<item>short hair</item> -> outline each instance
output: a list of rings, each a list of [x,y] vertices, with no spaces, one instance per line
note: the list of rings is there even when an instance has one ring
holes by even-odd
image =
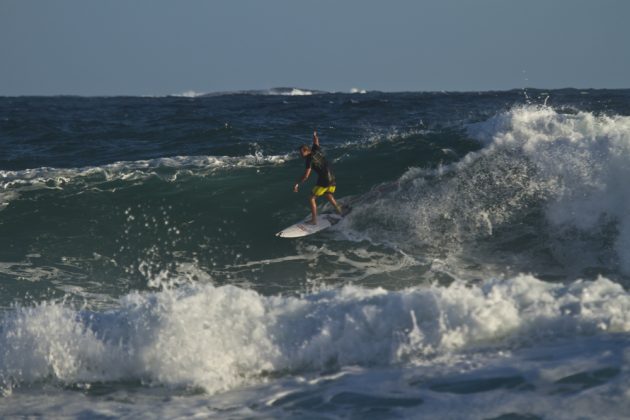
[[[303,144],[298,148],[298,151],[302,152],[302,153],[310,151],[309,145]]]

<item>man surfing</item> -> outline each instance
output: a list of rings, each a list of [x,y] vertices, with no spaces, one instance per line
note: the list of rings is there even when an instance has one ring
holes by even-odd
[[[313,134],[313,143],[311,147],[304,145],[300,146],[299,151],[301,156],[305,161],[305,171],[303,175],[294,186],[293,191],[297,193],[299,188],[299,184],[305,182],[309,177],[313,169],[318,175],[317,185],[312,189],[312,194],[309,199],[312,215],[311,224],[317,225],[317,206],[316,199],[323,195],[332,205],[339,214],[342,214],[342,209],[337,203],[333,195],[336,189],[336,182],[334,174],[321,149],[316,129]]]

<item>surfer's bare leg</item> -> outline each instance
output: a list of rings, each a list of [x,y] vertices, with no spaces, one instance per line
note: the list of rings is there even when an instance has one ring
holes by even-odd
[[[313,225],[317,224],[317,211],[316,196],[312,194],[309,200],[312,214],[312,218],[311,222]]]
[[[336,201],[332,193],[327,193],[326,192],[325,197],[333,206],[337,212],[337,213],[341,215],[342,214],[342,210],[341,208]]]

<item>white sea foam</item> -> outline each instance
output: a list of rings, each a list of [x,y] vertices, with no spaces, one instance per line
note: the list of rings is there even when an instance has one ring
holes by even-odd
[[[4,190],[6,191],[0,191],[0,211],[2,210],[10,204],[10,202],[18,198],[19,196],[18,192],[12,191],[8,191]]]
[[[527,242],[533,231],[545,231],[547,246],[540,240],[531,253],[551,254],[555,263],[564,267],[560,275],[575,278],[583,275],[583,268],[593,267],[601,273],[610,270],[630,274],[630,194],[623,181],[630,176],[630,116],[600,116],[585,112],[563,114],[551,108],[530,106],[514,109],[468,127],[469,134],[485,145],[480,151],[470,153],[456,163],[433,170],[414,167],[402,176],[387,193],[379,195],[357,207],[349,217],[351,231],[347,236],[392,244],[396,247],[424,254],[431,248],[439,258],[459,257],[474,258],[475,253],[482,252],[481,242],[485,240],[498,245],[483,256],[483,268],[490,271],[497,248],[503,248],[497,240],[497,232],[504,232],[500,240],[511,243]],[[532,267],[520,248],[518,262],[520,269],[548,270],[547,262]],[[497,262],[499,273],[509,264],[514,264],[514,260]],[[544,220],[532,215],[541,208]]]
[[[100,166],[94,166],[78,168],[62,168],[44,167],[14,171],[0,170],[0,211],[4,208],[13,200],[19,197],[19,192],[43,188],[54,189],[59,189],[76,182],[102,182],[118,180],[129,181],[140,180],[156,176],[168,182],[173,182],[183,175],[198,175],[202,176],[210,174],[217,170],[244,168],[281,164],[291,159],[290,155],[274,155],[266,156],[261,153],[251,155],[230,157],[231,156],[179,156],[133,161],[122,161]]]
[[[72,391],[47,386],[44,393],[38,386],[23,388],[3,398],[0,415],[10,417],[38,416],[44,413],[52,417],[87,417],[222,418],[336,418],[378,413],[377,418],[457,418],[482,419],[507,417],[568,419],[583,418],[614,419],[625,418],[630,407],[628,396],[630,376],[624,365],[628,361],[627,350],[630,339],[627,334],[581,337],[578,341],[562,340],[532,348],[464,355],[459,362],[449,365],[436,359],[424,365],[363,368],[358,366],[346,367],[332,373],[311,375],[303,373],[267,381],[259,385],[240,388],[214,395],[199,393],[181,395],[159,387],[105,390],[105,397],[99,383],[94,386],[100,398],[90,395],[91,383],[77,383]]]
[[[518,109],[496,116],[485,122],[470,127],[471,135],[491,145],[484,153],[491,154],[498,150],[513,150],[525,157],[535,170],[535,181],[531,186],[544,189],[543,193],[548,197],[545,203],[547,220],[555,227],[566,230],[575,229],[586,233],[600,230],[607,222],[618,224],[615,246],[621,270],[630,274],[630,214],[627,210],[630,206],[630,192],[623,181],[630,178],[630,117],[620,116],[599,116],[586,112],[574,114],[560,114],[549,107],[537,108],[528,107]]]
[[[151,293],[133,293],[121,299],[118,307],[104,313],[77,311],[62,303],[43,303],[34,307],[17,307],[4,313],[0,326],[0,377],[6,392],[20,384],[37,382],[50,378],[67,384],[100,381],[135,380],[172,386],[199,386],[212,393],[262,381],[271,372],[321,372],[337,366],[388,366],[424,364],[438,356],[446,361],[462,352],[476,352],[525,346],[566,337],[586,336],[630,331],[630,297],[619,285],[602,278],[592,282],[578,281],[567,285],[544,283],[530,276],[523,275],[507,280],[493,280],[471,287],[459,282],[447,287],[410,288],[399,292],[350,286],[318,292],[300,297],[263,296],[253,291],[231,286],[198,285]]]
[[[207,93],[190,90],[175,94],[167,95],[167,97],[182,97],[187,98],[208,97],[212,97],[230,95],[251,95],[274,96],[308,96],[328,93],[329,92],[318,90],[297,88],[293,87],[276,87],[276,88],[253,90],[220,91]],[[161,97],[159,96],[147,96],[150,97]]]
[[[266,93],[269,95],[292,96],[312,96],[315,92],[310,90],[295,88],[274,88],[267,91]]]
[[[190,90],[177,94],[170,95],[170,96],[177,97],[194,98],[206,95],[206,93],[200,93],[193,90]]]

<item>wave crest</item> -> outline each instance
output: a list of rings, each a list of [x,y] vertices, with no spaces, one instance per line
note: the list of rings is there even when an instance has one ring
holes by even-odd
[[[630,193],[622,180],[630,178],[630,117],[597,115],[587,112],[564,114],[548,107],[527,106],[513,109],[467,127],[468,135],[485,145],[481,150],[470,153],[456,163],[433,170],[412,168],[397,181],[387,194],[365,205],[353,214],[355,231],[360,238],[373,238],[416,253],[447,259],[456,256],[470,259],[481,253],[479,261],[494,274],[493,263],[501,273],[516,262],[516,272],[526,270],[571,278],[616,273],[630,275]]]
[[[121,299],[117,308],[102,313],[73,310],[63,303],[46,303],[33,307],[17,307],[5,313],[0,325],[0,378],[6,389],[51,377],[64,383],[99,381],[138,380],[172,386],[201,386],[209,392],[216,392],[259,381],[267,374],[291,371],[323,371],[351,365],[389,365],[425,363],[438,355],[447,362],[451,354],[523,345],[570,335],[587,335],[630,330],[630,298],[621,286],[603,278],[592,282],[580,281],[565,285],[542,282],[531,276],[522,275],[508,280],[489,280],[476,287],[457,282],[448,287],[411,288],[397,292],[351,286],[317,292],[300,297],[267,296],[233,286],[195,285],[152,293],[133,293]]]

